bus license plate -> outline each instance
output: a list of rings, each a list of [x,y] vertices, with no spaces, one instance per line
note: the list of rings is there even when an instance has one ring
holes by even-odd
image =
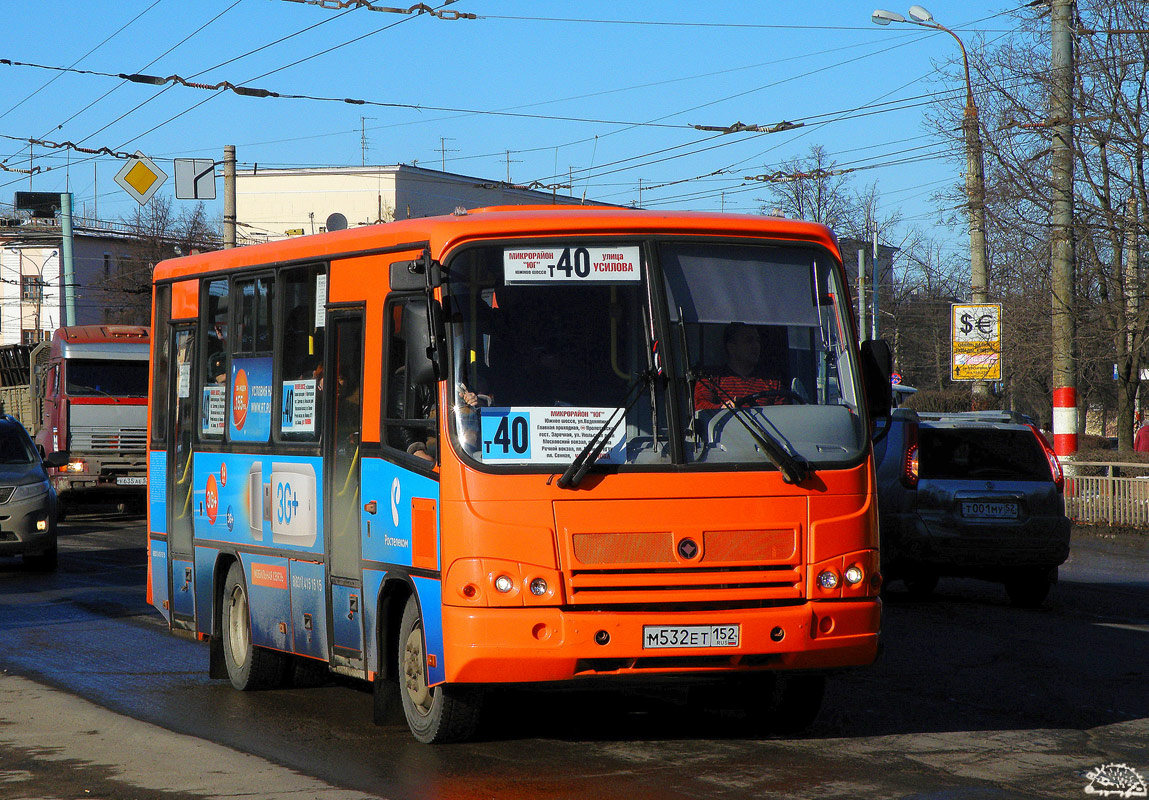
[[[1011,502],[979,502],[963,501],[962,506],[962,516],[973,518],[1004,519],[1013,519],[1018,517],[1018,504]]]
[[[643,649],[703,648],[724,647],[738,647],[740,639],[740,624],[724,625],[651,626],[643,626]]]
[[[117,485],[126,486],[140,486],[145,485],[146,479],[141,476],[128,476],[126,477],[119,477],[115,480]]]

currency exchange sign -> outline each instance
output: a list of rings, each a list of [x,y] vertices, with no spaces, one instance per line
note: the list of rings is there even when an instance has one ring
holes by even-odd
[[[972,381],[976,380],[997,381],[1002,379],[1001,356],[1001,304],[952,304],[951,309],[951,379],[955,381]]]

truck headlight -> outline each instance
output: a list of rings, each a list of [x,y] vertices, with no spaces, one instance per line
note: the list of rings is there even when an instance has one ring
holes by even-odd
[[[17,501],[35,498],[44,495],[49,491],[50,485],[48,480],[38,482],[29,484],[18,485],[15,490],[11,498],[12,501]]]

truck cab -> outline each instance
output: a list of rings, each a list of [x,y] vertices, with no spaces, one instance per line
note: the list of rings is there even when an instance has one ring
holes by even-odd
[[[142,507],[146,489],[146,439],[148,366],[150,335],[147,327],[124,325],[67,326],[56,330],[50,341],[39,346],[31,356],[35,375],[31,387],[40,400],[40,423],[34,439],[47,453],[67,451],[68,465],[50,472],[61,503],[109,502]]]

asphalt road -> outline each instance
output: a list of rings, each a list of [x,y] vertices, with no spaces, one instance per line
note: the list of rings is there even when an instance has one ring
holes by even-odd
[[[207,679],[207,646],[173,637],[144,599],[144,538],[142,521],[88,515],[62,525],[60,571],[48,576],[25,573],[18,560],[0,560],[0,798],[138,798],[264,797],[505,799],[850,798],[1000,798],[1081,796],[1104,765],[1125,764],[1118,772],[1149,777],[1149,536],[1075,534],[1071,558],[1044,609],[1011,609],[1000,586],[964,580],[943,581],[934,599],[918,602],[894,587],[886,598],[882,655],[875,667],[833,677],[819,721],[801,738],[748,739],[724,716],[701,722],[688,713],[680,692],[503,692],[492,699],[479,741],[446,747],[419,746],[401,724],[373,726],[369,692],[351,682],[259,693],[236,693],[227,682]]]

